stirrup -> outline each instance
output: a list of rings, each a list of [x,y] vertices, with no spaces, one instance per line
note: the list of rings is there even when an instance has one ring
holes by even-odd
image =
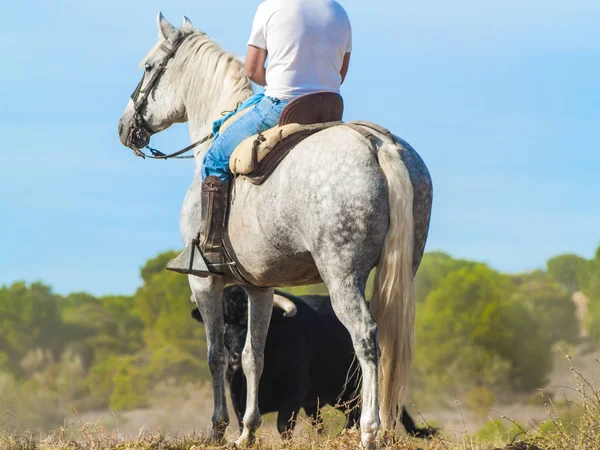
[[[216,276],[224,276],[224,272],[218,270],[218,268],[207,263],[198,245],[197,241],[194,240],[191,244],[185,246],[184,250],[175,258],[168,262],[166,268],[172,271],[188,275],[193,275],[201,277]]]

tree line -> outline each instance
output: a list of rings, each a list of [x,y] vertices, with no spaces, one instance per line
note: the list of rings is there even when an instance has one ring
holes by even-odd
[[[186,277],[164,270],[166,263],[176,252],[165,252],[147,261],[141,269],[142,284],[132,296],[95,296],[82,292],[58,296],[47,284],[18,282],[0,287],[0,425],[10,421],[9,411],[31,426],[57,426],[73,408],[81,411],[111,407],[114,411],[147,406],[152,388],[158,384],[203,383],[210,379],[206,358],[206,342],[203,326],[189,317],[193,308]],[[591,340],[600,343],[600,247],[590,260],[571,254],[559,255],[547,261],[545,269],[522,274],[503,274],[482,263],[454,258],[444,252],[426,253],[416,278],[417,319],[416,349],[411,388],[418,396],[451,390],[459,393],[482,392],[496,396],[506,393],[528,393],[543,385],[552,368],[553,350],[558,342],[571,346],[579,341],[579,326],[572,297],[573,292],[582,291],[589,299],[588,327]],[[294,294],[327,293],[323,284],[290,289]]]

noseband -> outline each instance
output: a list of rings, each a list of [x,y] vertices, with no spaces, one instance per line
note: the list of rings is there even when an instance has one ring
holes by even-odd
[[[160,48],[165,51],[165,55],[152,75],[145,88],[143,88],[144,83],[147,73],[144,74],[131,96],[134,106],[134,110],[133,119],[127,139],[127,146],[138,156],[145,158],[159,159],[180,158],[193,158],[193,155],[185,156],[179,156],[207,141],[213,137],[212,133],[198,141],[188,146],[183,149],[168,155],[147,145],[145,147],[153,155],[148,155],[133,145],[133,138],[141,129],[149,135],[155,134],[143,117],[141,111],[147,104],[148,99],[153,90],[166,70],[166,66],[184,40],[184,36],[177,30],[177,35],[172,43],[168,40],[163,43]]]

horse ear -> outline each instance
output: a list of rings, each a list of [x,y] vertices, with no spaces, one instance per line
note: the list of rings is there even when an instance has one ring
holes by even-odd
[[[184,15],[183,16],[183,27],[186,28],[194,28],[194,27],[191,21]]]
[[[159,34],[159,38],[166,40],[171,32],[175,29],[174,28],[164,17],[161,11],[158,15],[157,18],[157,23]]]

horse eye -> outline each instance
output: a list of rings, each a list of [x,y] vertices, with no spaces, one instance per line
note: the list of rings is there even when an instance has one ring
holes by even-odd
[[[146,72],[147,72],[151,71],[152,67],[152,65],[147,63],[146,65],[145,63],[145,68]]]

